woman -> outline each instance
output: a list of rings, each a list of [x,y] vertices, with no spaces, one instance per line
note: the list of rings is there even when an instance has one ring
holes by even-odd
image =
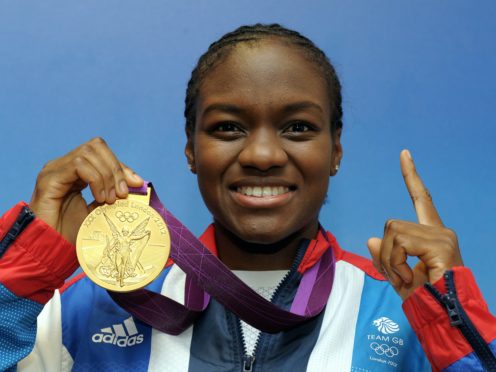
[[[341,142],[341,98],[339,81],[326,56],[309,39],[277,25],[258,25],[239,28],[215,42],[201,58],[188,85],[185,110],[187,142],[185,152],[191,171],[196,174],[202,196],[215,221],[200,239],[241,279],[279,307],[290,311],[303,281],[330,251],[336,264],[331,295],[324,298],[325,309],[301,324],[273,334],[258,331],[234,315],[215,298],[191,326],[175,337],[137,321],[110,299],[108,293],[82,276],[55,292],[77,266],[73,245],[80,225],[95,204],[112,203],[127,196],[130,188],[142,186],[143,180],[117,159],[103,139],[94,139],[46,165],[40,174],[29,207],[36,217],[32,222],[26,206],[18,205],[3,217],[0,274],[3,324],[15,324],[14,330],[4,326],[0,331],[3,348],[0,366],[27,369],[63,370],[67,369],[198,370],[424,370],[430,368],[417,340],[399,306],[405,298],[404,307],[434,369],[471,367],[474,360],[488,368],[494,359],[485,343],[495,346],[496,326],[467,269],[463,268],[455,233],[444,227],[416,171],[408,151],[401,153],[401,167],[420,222],[387,221],[383,239],[373,238],[368,242],[375,266],[389,279],[394,291],[368,261],[341,250],[333,238],[319,227],[318,215],[328,189],[329,176],[336,176],[343,153]],[[444,292],[442,276],[453,268],[461,302],[484,335],[476,357],[458,329],[451,328],[446,310],[421,286],[427,282],[438,282],[437,289]],[[177,265],[171,265],[149,288],[184,304],[186,276]],[[87,205],[80,192],[89,184],[96,203]],[[405,260],[409,254],[421,258],[413,269]],[[38,319],[37,343],[33,352],[36,316],[45,307]],[[433,330],[431,338],[425,328]]]

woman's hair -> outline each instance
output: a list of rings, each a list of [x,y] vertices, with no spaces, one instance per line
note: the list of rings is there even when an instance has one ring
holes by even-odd
[[[300,49],[308,60],[314,63],[322,72],[325,78],[327,84],[331,108],[331,133],[334,135],[335,131],[342,128],[342,108],[341,85],[337,76],[334,68],[323,51],[316,46],[313,42],[304,36],[297,32],[286,28],[278,24],[256,24],[249,26],[242,26],[235,30],[226,34],[218,40],[211,44],[206,52],[199,59],[197,65],[192,72],[191,77],[188,83],[185,101],[185,109],[184,113],[186,120],[186,129],[188,133],[193,133],[195,129],[196,113],[196,103],[199,89],[203,81],[210,71],[227,56],[232,49],[241,43],[249,42],[251,43],[267,39],[279,39],[287,43]]]

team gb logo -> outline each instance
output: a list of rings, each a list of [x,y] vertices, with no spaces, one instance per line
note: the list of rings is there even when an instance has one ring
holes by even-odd
[[[373,321],[373,325],[377,327],[378,331],[379,331],[384,334],[390,334],[398,332],[400,329],[399,325],[390,319],[386,317],[381,317]]]

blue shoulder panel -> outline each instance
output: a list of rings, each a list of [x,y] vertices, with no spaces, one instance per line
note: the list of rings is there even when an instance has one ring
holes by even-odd
[[[62,307],[62,323],[63,343],[71,355],[74,361],[73,371],[79,370],[106,371],[110,370],[129,371],[144,371],[148,370],[151,342],[151,327],[135,319],[112,300],[105,289],[97,286],[85,277],[66,290],[61,297]],[[160,292],[164,279],[171,268],[166,268],[158,278],[147,287],[151,291]]]
[[[356,329],[353,354],[352,371],[431,371],[430,365],[415,334],[402,310],[401,299],[388,282],[375,280],[365,274],[364,284]]]
[[[37,317],[44,306],[31,300],[18,297],[0,283],[0,370],[3,371],[14,367],[17,363],[31,352],[35,343],[37,326],[36,321]]]
[[[480,361],[474,352],[472,352],[451,365],[443,370],[446,372],[454,372],[475,371],[484,371],[484,369],[481,365]],[[493,340],[489,345],[492,352],[496,355],[496,340]]]

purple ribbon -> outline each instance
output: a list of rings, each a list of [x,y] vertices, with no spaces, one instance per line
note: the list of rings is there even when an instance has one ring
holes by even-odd
[[[152,186],[150,205],[162,216],[168,227],[171,239],[171,247],[170,258],[186,273],[185,306],[158,293],[143,288],[129,293],[108,292],[114,301],[136,318],[156,329],[169,334],[177,335],[189,327],[207,306],[211,296],[247,323],[264,332],[274,333],[290,329],[318,315],[324,308],[331,292],[335,268],[335,259],[331,248],[326,249],[319,261],[304,273],[290,311],[284,310],[264,299],[242,281],[198,240],[194,235],[163,206]],[[146,183],[140,188],[130,188],[131,193],[146,195],[150,183]]]

